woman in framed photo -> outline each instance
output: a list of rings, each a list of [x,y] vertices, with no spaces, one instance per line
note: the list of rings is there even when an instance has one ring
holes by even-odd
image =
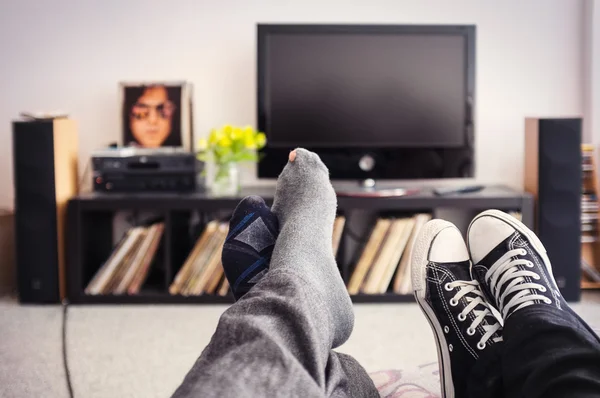
[[[150,148],[154,148],[166,146],[181,147],[187,144],[182,128],[182,113],[184,85],[172,85],[156,83],[158,84],[132,85],[122,84],[124,100],[123,105],[123,145],[128,146],[136,146]]]

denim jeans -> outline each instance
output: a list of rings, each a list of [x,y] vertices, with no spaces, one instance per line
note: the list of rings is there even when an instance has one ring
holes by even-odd
[[[333,351],[330,346],[330,328],[326,316],[308,285],[291,273],[274,271],[269,273],[244,297],[224,312],[211,341],[175,393],[175,398],[208,397],[379,397],[375,387],[365,370],[352,357]],[[576,315],[568,308],[559,309],[543,304],[535,304],[516,311],[506,320],[503,332],[504,341],[485,350],[469,376],[468,384],[469,398],[499,397],[516,398],[600,397],[600,342],[596,334]]]
[[[493,350],[480,358],[470,377],[470,397],[524,397],[531,398],[542,397],[546,398],[571,397],[600,397],[600,340],[587,324],[567,307],[562,309],[543,304],[535,304],[516,311],[506,320],[503,332],[503,343],[492,346]]]
[[[212,339],[174,394],[174,398],[209,397],[221,398],[256,397],[379,397],[373,381],[354,358],[331,350],[334,332],[329,314],[311,282],[288,270],[275,269],[270,271],[244,296],[223,313]]]

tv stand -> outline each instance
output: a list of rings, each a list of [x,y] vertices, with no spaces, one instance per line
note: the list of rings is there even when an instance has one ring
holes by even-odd
[[[417,188],[410,188],[395,186],[384,186],[378,187],[376,181],[373,179],[367,179],[365,180],[361,180],[356,183],[346,182],[348,183],[340,182],[334,183],[334,188],[338,196],[345,197],[369,197],[373,198],[382,197],[380,198],[389,197],[400,197],[418,194],[422,190]]]
[[[88,193],[79,195],[69,201],[67,228],[67,281],[69,302],[76,304],[191,303],[233,303],[233,297],[207,294],[196,296],[171,295],[168,289],[192,249],[198,235],[190,235],[191,220],[198,215],[204,224],[213,219],[221,219],[232,212],[243,197],[250,195],[261,195],[269,205],[273,203],[275,191],[272,187],[243,188],[239,194],[231,197],[217,197],[208,192],[200,192],[180,194],[160,193],[116,194]],[[142,288],[141,293],[134,295],[88,295],[83,291],[93,276],[113,251],[114,235],[113,222],[120,211],[145,211],[155,213],[163,218],[165,227],[163,239],[153,267],[155,274]],[[417,213],[431,213],[435,218],[440,209],[459,209],[465,211],[469,217],[489,208],[520,212],[526,225],[533,228],[533,199],[532,195],[501,186],[487,186],[482,191],[453,196],[435,196],[431,189],[425,188],[413,195],[381,197],[353,195],[338,196],[338,212],[350,220],[355,213],[392,214],[410,215]],[[347,284],[356,264],[356,252],[350,248],[351,234],[343,233],[337,260],[343,280]],[[359,294],[351,296],[354,302],[397,302],[414,300],[413,295],[398,295],[390,291],[380,295]],[[355,182],[344,187],[354,193],[360,192]]]

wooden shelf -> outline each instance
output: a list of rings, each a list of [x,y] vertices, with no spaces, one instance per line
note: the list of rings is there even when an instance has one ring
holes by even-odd
[[[600,196],[600,187],[598,183],[598,173],[596,159],[596,153],[593,145],[587,144],[582,144],[582,160],[585,152],[592,153],[590,160],[590,169],[584,170],[582,163],[582,173],[588,173],[587,185],[586,182],[586,178],[582,177],[583,183],[582,191],[591,191],[596,194],[597,201]],[[596,240],[591,242],[583,242],[581,245],[581,254],[582,260],[586,262],[596,269],[600,270],[600,240]],[[582,271],[581,289],[596,289],[600,288],[600,283],[587,280],[585,275]],[[598,213],[600,214],[600,208]]]
[[[600,282],[596,282],[582,281],[581,284],[581,288],[584,289],[588,290],[589,289],[600,289]]]
[[[69,202],[67,217],[67,290],[69,302],[76,304],[232,304],[234,298],[212,295],[189,296],[171,295],[167,291],[188,253],[192,243],[185,234],[188,229],[181,221],[189,220],[191,212],[198,212],[203,219],[209,219],[217,214],[230,213],[242,198],[249,195],[261,195],[269,205],[273,202],[274,188],[245,189],[234,197],[218,197],[203,192],[180,194],[156,193],[134,194],[110,194],[90,193],[76,197]],[[149,211],[159,213],[165,222],[161,254],[156,261],[156,273],[151,290],[143,288],[139,295],[86,295],[83,290],[113,249],[113,220],[116,213],[121,211]],[[532,195],[501,186],[488,186],[480,192],[444,197],[434,195],[432,189],[424,188],[418,194],[401,197],[388,197],[384,198],[344,196],[338,197],[338,208],[341,213],[348,214],[355,210],[377,213],[388,212],[414,213],[421,212],[434,212],[439,208],[453,208],[476,212],[490,208],[520,212],[524,223],[531,228],[533,223],[533,199]],[[359,294],[351,297],[354,303],[385,303],[414,301],[413,295],[386,294],[371,295]],[[338,254],[338,264],[343,280],[347,283],[354,265],[354,260]],[[340,245],[341,250],[351,237],[344,232]]]

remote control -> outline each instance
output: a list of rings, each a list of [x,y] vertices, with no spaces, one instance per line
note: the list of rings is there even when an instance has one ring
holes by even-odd
[[[434,194],[438,196],[445,196],[457,194],[461,194],[477,192],[483,190],[485,186],[479,185],[473,185],[475,186],[453,187],[449,187],[435,188],[433,191]]]

